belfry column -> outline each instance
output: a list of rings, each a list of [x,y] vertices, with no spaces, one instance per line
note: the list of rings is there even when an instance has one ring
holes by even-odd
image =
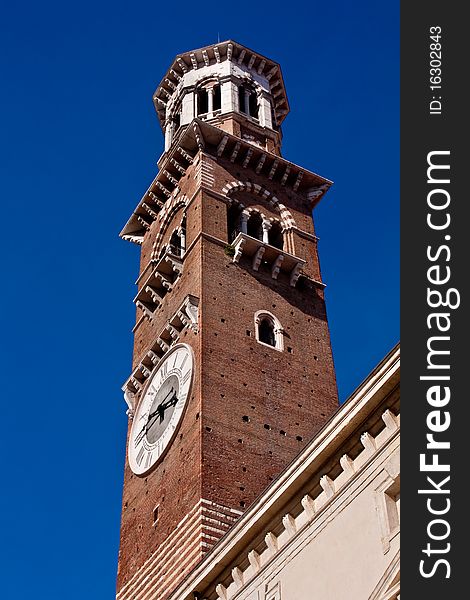
[[[248,116],[250,113],[250,105],[249,101],[250,99],[250,95],[251,95],[249,90],[245,89],[244,91],[245,103],[245,112]]]
[[[269,243],[269,232],[271,228],[271,224],[269,221],[263,220],[262,225],[263,236],[263,240],[261,240],[265,243]]]
[[[214,93],[214,89],[210,87],[207,91],[208,95],[208,118],[212,118],[213,116],[213,109]]]
[[[249,216],[249,214],[244,211],[243,211],[240,216],[240,228],[242,233],[247,234],[247,224]]]

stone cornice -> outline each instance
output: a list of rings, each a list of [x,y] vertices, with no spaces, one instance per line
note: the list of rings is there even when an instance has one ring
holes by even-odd
[[[178,183],[192,164],[198,149],[193,149],[191,154],[183,144],[184,134],[180,139],[181,143],[176,142],[167,154],[162,162],[160,170],[147,190],[131,216],[121,232],[120,237],[125,240],[137,243],[141,243],[146,231],[150,228],[151,223],[157,218],[158,214],[170,198],[176,196],[179,191]]]
[[[248,141],[235,136],[199,119],[194,119],[186,128],[181,135],[159,162],[160,170],[134,211],[120,234],[123,239],[137,243],[141,243],[146,232],[161,210],[170,199],[179,193],[179,182],[201,152],[210,155],[216,160],[220,158],[228,160],[245,169],[254,167],[257,174],[264,174],[272,182],[296,193],[304,193],[308,199],[313,210],[333,182],[301,167]]]

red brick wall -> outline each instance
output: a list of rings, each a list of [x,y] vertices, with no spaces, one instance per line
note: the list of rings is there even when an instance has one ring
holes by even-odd
[[[227,205],[219,196],[226,184],[235,180],[250,181],[266,187],[289,209],[298,227],[312,236],[314,231],[307,199],[273,183],[267,178],[223,160],[201,155],[180,184],[181,192],[192,200],[187,209],[187,245],[183,273],[151,321],[142,319],[135,332],[134,367],[155,341],[157,336],[188,294],[199,297],[199,333],[185,330],[181,340],[191,345],[195,354],[195,377],[190,401],[177,436],[169,450],[158,465],[147,477],[141,478],[132,474],[126,460],[118,579],[118,590],[129,581],[201,499],[209,500],[228,508],[244,510],[299,452],[337,407],[337,392],[322,288],[307,278],[301,278],[295,288],[291,287],[287,275],[280,273],[277,281],[261,266],[257,273],[243,257],[238,265],[224,251],[227,241]],[[285,331],[283,352],[259,344],[255,338],[254,312],[267,309],[278,318]],[[320,279],[316,240],[293,233],[295,255],[308,260],[304,273],[316,280]],[[146,235],[142,248],[141,272],[148,266],[160,224],[157,220]],[[239,201],[259,208],[268,216],[278,218],[280,213],[260,197],[240,193]],[[211,192],[200,188],[201,169],[204,160],[214,179]],[[169,225],[163,243],[181,218],[181,209]],[[171,588],[187,573],[171,571]],[[159,524],[153,528],[153,508],[159,504]],[[159,567],[164,571],[172,566],[159,559]],[[184,548],[184,534],[178,542]]]

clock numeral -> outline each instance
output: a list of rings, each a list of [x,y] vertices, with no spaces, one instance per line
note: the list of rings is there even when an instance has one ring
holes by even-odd
[[[152,461],[152,452],[148,452],[146,459],[146,463],[145,464],[146,468],[149,467]]]
[[[183,385],[187,382],[191,375],[191,369],[187,369],[189,370],[183,375],[182,380],[182,385]]]
[[[134,448],[136,449],[141,443],[146,435],[146,431],[144,427],[136,437],[134,441]]]
[[[175,367],[179,354],[178,350],[176,353],[175,351],[175,356],[174,361],[172,366],[172,370]]]
[[[161,368],[161,372],[163,379],[166,376],[168,368],[168,361],[165,361],[162,366]]]
[[[181,364],[179,368],[182,371],[185,364],[188,358],[188,354],[185,354],[185,355]]]
[[[142,446],[139,451],[136,458],[136,461],[139,466],[141,465],[144,455],[146,451],[144,447],[145,446]]]

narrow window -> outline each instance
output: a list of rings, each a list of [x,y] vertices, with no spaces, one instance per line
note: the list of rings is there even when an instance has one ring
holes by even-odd
[[[274,329],[274,325],[272,321],[267,318],[263,318],[259,325],[259,341],[274,347],[276,346],[275,336]]]
[[[283,235],[281,226],[279,222],[274,222],[271,227],[269,231],[269,244],[283,251]]]
[[[249,115],[255,118],[258,118],[258,104],[256,94],[252,92],[249,97]]]
[[[382,484],[376,490],[375,497],[378,517],[382,535],[382,542],[384,554],[389,551],[392,539],[400,532],[400,478],[399,474],[394,480],[388,473]]]
[[[222,109],[221,108],[221,89],[220,85],[215,85],[213,89],[213,109],[214,111]]]
[[[239,108],[240,112],[245,113],[247,112],[245,104],[245,90],[244,86],[239,86],[238,90],[239,102]]]
[[[208,111],[208,94],[207,90],[206,90],[200,89],[202,90],[198,90],[197,97],[197,101],[198,107],[197,114],[200,115],[206,114]]]
[[[262,219],[260,214],[256,212],[253,212],[247,222],[247,232],[250,236],[262,241],[263,239],[262,223]]]
[[[255,330],[256,340],[261,344],[267,345],[272,347],[279,351],[283,351],[284,347],[283,338],[283,330],[281,324],[275,316],[266,311],[257,311],[254,316],[255,324]]]
[[[174,231],[170,239],[170,243],[169,243],[171,255],[172,254],[175,256],[181,256],[181,239],[177,231]]]

